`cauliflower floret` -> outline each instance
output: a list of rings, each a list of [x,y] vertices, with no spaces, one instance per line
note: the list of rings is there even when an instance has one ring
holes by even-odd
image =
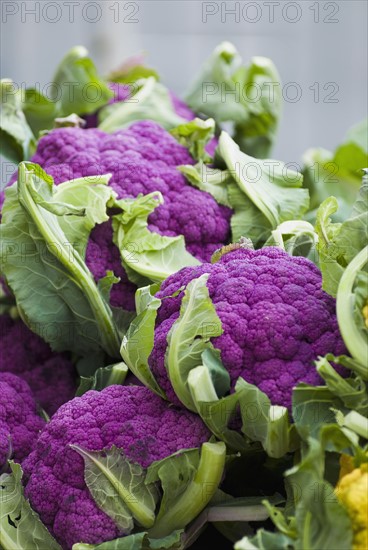
[[[48,344],[30,330],[20,319],[14,321],[9,315],[0,315],[0,372],[12,372],[26,381],[29,385],[36,400],[50,416],[64,403],[74,397],[76,388],[76,374],[72,363],[66,354],[53,353]]]
[[[45,421],[37,413],[37,408],[31,391],[27,383],[23,380],[11,373],[4,372],[0,372],[0,471],[4,469],[7,459],[11,458],[18,462],[22,461],[30,453],[39,432],[43,428]]]

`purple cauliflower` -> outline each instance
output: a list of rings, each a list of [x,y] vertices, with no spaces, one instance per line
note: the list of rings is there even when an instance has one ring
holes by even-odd
[[[314,366],[314,360],[330,352],[336,355],[343,354],[346,350],[339,332],[335,311],[335,300],[321,289],[322,281],[320,270],[305,257],[293,257],[273,246],[259,250],[240,249],[224,254],[217,263],[185,268],[165,280],[156,296],[163,300],[158,312],[155,330],[154,347],[149,359],[150,367],[158,382],[173,403],[180,404],[168,378],[165,363],[165,354],[167,347],[167,336],[174,322],[178,319],[183,292],[173,296],[179,289],[187,286],[190,281],[205,273],[209,274],[207,285],[210,297],[222,324],[223,332],[220,336],[212,339],[213,346],[220,350],[222,362],[229,373],[233,388],[238,377],[243,377],[247,382],[255,385],[267,395],[273,404],[291,407],[291,395],[293,387],[301,381],[315,386],[323,383]]]
[[[31,390],[25,381],[11,373],[5,372],[0,372],[0,471],[5,468],[7,459],[11,458],[18,462],[20,462],[28,456],[34,444],[39,432],[44,427],[45,421],[37,413],[37,408]]]
[[[110,184],[120,198],[136,198],[140,193],[146,194],[156,191],[161,191],[165,202],[149,216],[149,229],[167,236],[184,235],[187,249],[201,261],[208,261],[214,251],[229,239],[231,210],[225,206],[219,205],[211,195],[191,186],[186,179],[176,168],[182,164],[193,164],[193,160],[187,149],[178,143],[169,133],[156,123],[149,121],[141,121],[133,124],[128,128],[111,134],[107,134],[97,129],[63,128],[55,129],[40,139],[36,153],[31,160],[39,164],[53,177],[56,184],[78,177],[112,173]],[[92,231],[86,254],[86,263],[97,281],[105,275],[107,270],[113,270],[121,279],[120,283],[114,285],[111,297],[111,304],[133,311],[135,286],[129,281],[121,265],[119,251],[112,243],[112,231],[110,222],[106,222]]]
[[[73,366],[67,355],[54,353],[49,346],[37,335],[30,331],[21,320],[13,320],[9,315],[0,315],[0,372],[12,372],[26,381],[29,385],[36,400],[50,416],[64,403],[74,397],[76,388],[76,374]]]
[[[69,446],[76,443],[86,450],[98,450],[109,449],[113,446],[123,450],[128,459],[146,468],[154,461],[162,459],[182,449],[198,447],[210,438],[209,432],[200,419],[188,411],[174,408],[143,386],[110,386],[100,392],[90,391],[62,406],[43,430],[33,451],[23,463],[26,481],[25,493],[45,524],[64,548],[71,548],[73,544],[82,541],[86,543],[95,544],[124,535],[116,526],[113,520],[98,508],[85,483],[83,458]]]

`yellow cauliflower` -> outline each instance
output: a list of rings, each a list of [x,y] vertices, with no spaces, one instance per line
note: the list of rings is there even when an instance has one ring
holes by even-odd
[[[353,535],[353,550],[368,550],[368,463],[361,464],[359,468],[352,469],[353,463],[351,458],[343,455],[340,462],[341,466],[340,478],[336,488],[337,497],[348,513],[352,523]]]

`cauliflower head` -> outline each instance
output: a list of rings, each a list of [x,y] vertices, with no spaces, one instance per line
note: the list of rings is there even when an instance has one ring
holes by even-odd
[[[220,336],[211,339],[214,347],[220,350],[222,362],[229,373],[232,387],[240,376],[267,394],[272,403],[290,408],[292,388],[300,382],[316,385],[323,383],[314,366],[315,359],[329,352],[339,355],[346,351],[339,332],[335,311],[335,300],[321,289],[322,281],[320,270],[310,261],[302,257],[293,257],[276,247],[267,247],[259,250],[240,249],[224,254],[217,263],[185,268],[165,280],[156,296],[162,300],[156,320],[154,347],[149,359],[151,369],[156,379],[172,402],[179,404],[168,377],[165,362],[168,333],[179,316],[183,290],[190,281],[205,273],[209,274],[207,285],[210,297],[222,324],[223,332]]]
[[[64,403],[74,397],[76,388],[76,375],[74,367],[66,354],[58,354],[53,352],[48,344],[30,330],[20,319],[14,320],[9,315],[0,315],[0,373],[6,371],[17,375],[28,383],[36,400],[50,416]]]
[[[353,550],[366,550],[368,547],[368,463],[363,463],[359,468],[355,468],[340,479],[336,489],[337,497],[348,513],[352,523],[353,535]]]
[[[177,168],[180,164],[193,164],[193,160],[187,149],[177,142],[169,133],[156,123],[151,121],[141,121],[133,124],[128,128],[111,134],[107,134],[97,129],[64,128],[54,129],[40,139],[36,153],[31,160],[38,164],[52,176],[56,184],[75,178],[111,173],[110,185],[120,198],[134,198],[141,194],[160,191],[164,198],[164,204],[160,205],[149,217],[149,229],[166,236],[184,235],[187,249],[201,261],[209,260],[213,252],[229,240],[231,209],[217,203],[211,195],[191,186]],[[105,275],[107,270],[113,270],[116,276],[121,278],[120,283],[114,285],[111,295],[111,305],[133,310],[135,286],[128,279],[121,264],[119,251],[112,242],[112,231],[110,222],[105,222],[92,231],[86,253],[86,263],[97,280]]]
[[[35,401],[30,388],[26,382],[14,374],[6,372],[0,372],[0,471],[6,467],[6,461],[11,458],[18,462],[20,462],[29,455],[39,432],[44,427],[45,421],[37,413],[37,409]]]
[[[162,459],[181,449],[197,447],[209,439],[209,432],[200,419],[190,412],[173,407],[143,386],[110,386],[100,392],[90,391],[62,406],[43,430],[32,453],[22,464],[27,481],[25,493],[43,521],[64,548],[69,548],[75,543],[81,541],[94,544],[113,539],[121,535],[112,520],[97,507],[85,483],[83,458],[70,448],[69,444],[77,444],[87,450],[97,450],[108,449],[114,446],[121,448],[129,459],[145,468],[154,461]]]

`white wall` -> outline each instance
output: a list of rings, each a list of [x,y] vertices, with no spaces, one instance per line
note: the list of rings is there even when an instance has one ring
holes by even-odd
[[[297,82],[303,96],[297,102],[285,102],[278,143],[273,155],[287,161],[299,161],[303,152],[310,146],[333,148],[342,140],[349,126],[367,116],[367,36],[366,27],[368,3],[364,0],[326,1],[312,1],[204,2],[193,0],[127,2],[113,0],[87,1],[2,1],[1,76],[31,85],[36,82],[47,83],[56,64],[70,47],[77,44],[84,44],[90,51],[101,71],[106,72],[117,65],[126,57],[142,50],[149,52],[148,63],[157,68],[166,84],[179,93],[184,91],[188,82],[215,45],[224,40],[230,40],[235,44],[245,59],[255,55],[264,55],[272,58],[278,68],[284,83]],[[240,14],[240,20],[226,11],[236,8]],[[314,92],[308,88],[320,89],[319,101],[315,102]],[[328,93],[338,90],[332,99],[337,102],[327,102]],[[29,10],[36,10],[37,22]],[[329,83],[333,83],[327,90],[322,88]],[[213,15],[204,16],[211,11],[218,11]],[[100,14],[100,21],[92,22]],[[274,8],[273,22],[270,12]]]

